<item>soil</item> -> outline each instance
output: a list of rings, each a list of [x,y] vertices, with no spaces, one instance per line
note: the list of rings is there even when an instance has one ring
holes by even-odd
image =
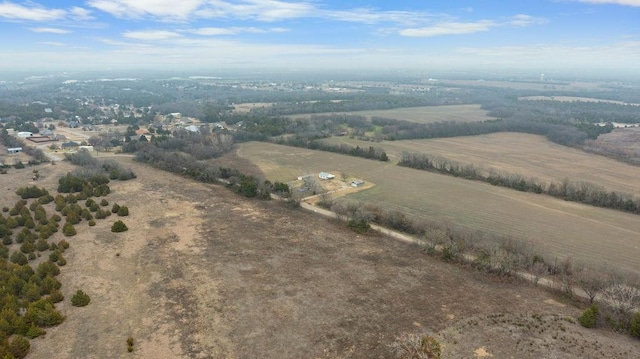
[[[426,255],[420,248],[378,234],[356,235],[337,222],[303,210],[292,210],[274,201],[264,202],[242,198],[223,187],[198,183],[120,158],[139,177],[132,181],[110,183],[109,202],[128,206],[130,215],[123,219],[130,230],[114,234],[108,229],[119,217],[110,217],[91,228],[84,222],[75,226],[79,234],[68,239],[72,246],[65,254],[67,263],[60,276],[66,300],[57,306],[68,318],[58,327],[48,328],[46,336],[32,340],[31,358],[391,358],[389,346],[401,333],[429,333],[442,342],[444,358],[494,357],[499,358],[629,358],[640,351],[640,341],[604,330],[587,330],[574,322],[581,309],[546,291],[514,279],[494,277]],[[15,188],[29,183],[22,178],[32,172],[29,168],[0,175],[3,205],[16,201]],[[73,169],[68,163],[42,166],[39,184],[53,191],[58,177]],[[72,307],[68,301],[78,288],[91,295],[91,304],[82,308]],[[134,338],[134,352],[127,352],[127,337]]]

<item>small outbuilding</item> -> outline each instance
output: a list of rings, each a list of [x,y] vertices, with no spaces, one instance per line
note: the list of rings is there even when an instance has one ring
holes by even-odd
[[[336,176],[330,173],[326,172],[320,172],[319,177],[319,178],[323,180],[327,180],[334,179]]]

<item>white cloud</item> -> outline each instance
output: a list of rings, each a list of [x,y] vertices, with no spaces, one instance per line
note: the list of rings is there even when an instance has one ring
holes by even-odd
[[[71,31],[63,29],[55,28],[43,27],[40,27],[36,28],[31,28],[30,30],[37,33],[46,33],[63,34],[67,34],[71,32]]]
[[[400,35],[410,37],[430,37],[446,35],[453,35],[468,34],[486,31],[499,25],[496,22],[487,20],[482,20],[477,22],[454,22],[442,23],[427,27],[405,29],[400,31]]]
[[[204,0],[110,0],[88,0],[87,5],[121,18],[140,18],[148,16],[172,19],[185,19],[204,3]]]
[[[15,20],[44,21],[48,21],[61,19],[65,17],[67,13],[65,10],[59,9],[48,9],[39,5],[31,3],[27,3],[27,5],[22,5],[4,1],[4,2],[0,3],[0,18],[5,18]]]
[[[583,3],[598,4],[611,4],[627,6],[636,7],[640,7],[640,0],[578,0],[578,1]]]
[[[207,28],[202,28],[187,30],[185,32],[203,36],[237,35],[241,33],[255,33],[257,34],[262,33],[283,32],[287,32],[288,29],[278,27],[265,29],[253,27],[233,27],[227,28],[209,27],[205,27]]]
[[[75,20],[80,21],[92,20],[94,18],[90,15],[91,13],[92,12],[88,10],[80,7],[73,7],[69,10],[70,16],[71,18]]]
[[[159,30],[150,30],[148,31],[130,31],[123,33],[123,37],[139,40],[164,40],[168,39],[177,38],[182,36],[176,32]]]
[[[421,12],[399,11],[383,11],[367,8],[355,8],[355,9],[336,11],[319,11],[315,13],[319,16],[324,17],[340,21],[362,23],[366,24],[389,23],[396,23],[408,26],[426,22],[435,18],[442,19],[449,16],[442,14],[432,14]]]
[[[90,6],[120,18],[135,18],[154,17],[161,20],[176,21],[187,21],[190,17],[207,18],[229,18],[252,19],[263,21],[275,21],[312,15],[315,8],[312,4],[304,2],[290,2],[275,0],[244,0],[237,2],[233,2],[221,0],[103,0],[90,0],[86,3]]]
[[[61,47],[68,46],[65,43],[57,42],[37,42],[38,44],[57,47]]]
[[[548,21],[547,19],[535,17],[528,15],[522,14],[518,14],[511,17],[509,21],[509,25],[520,27],[524,27],[532,25],[539,25],[547,23]]]
[[[306,2],[290,2],[275,0],[244,0],[234,3],[222,0],[210,0],[207,6],[196,12],[196,16],[208,18],[228,18],[251,19],[268,22],[311,16],[315,16],[317,9],[312,3]]]

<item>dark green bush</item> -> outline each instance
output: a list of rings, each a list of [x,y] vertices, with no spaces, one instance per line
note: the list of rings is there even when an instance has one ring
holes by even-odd
[[[124,222],[123,222],[119,220],[114,223],[111,228],[111,231],[116,233],[121,232],[127,231],[128,229]]]
[[[128,207],[124,206],[120,206],[120,207],[117,212],[117,215],[120,216],[128,216],[129,214]]]
[[[630,334],[634,337],[640,339],[640,311],[635,313],[634,313],[630,322]]]
[[[26,357],[30,350],[30,345],[29,341],[25,337],[19,336],[14,336],[9,342],[8,349],[12,356],[16,359],[21,359]]]
[[[594,328],[597,324],[599,312],[598,306],[594,304],[585,310],[578,318],[579,323],[586,328]]]
[[[71,223],[67,222],[63,227],[63,232],[65,235],[66,236],[73,236],[77,234],[77,233],[74,227]]]
[[[88,305],[90,301],[90,296],[85,293],[81,290],[78,290],[73,296],[71,300],[72,305],[78,307],[80,307]]]

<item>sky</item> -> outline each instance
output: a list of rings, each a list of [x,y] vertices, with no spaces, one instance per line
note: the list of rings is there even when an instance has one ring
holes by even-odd
[[[272,0],[36,0],[30,1],[0,0],[0,70],[79,70],[166,69],[170,70],[268,68],[299,70],[304,69],[418,70],[441,69],[447,70],[524,69],[546,72],[569,70],[640,72],[640,0],[455,0],[443,1],[409,0],[381,1],[310,0],[306,1]]]

